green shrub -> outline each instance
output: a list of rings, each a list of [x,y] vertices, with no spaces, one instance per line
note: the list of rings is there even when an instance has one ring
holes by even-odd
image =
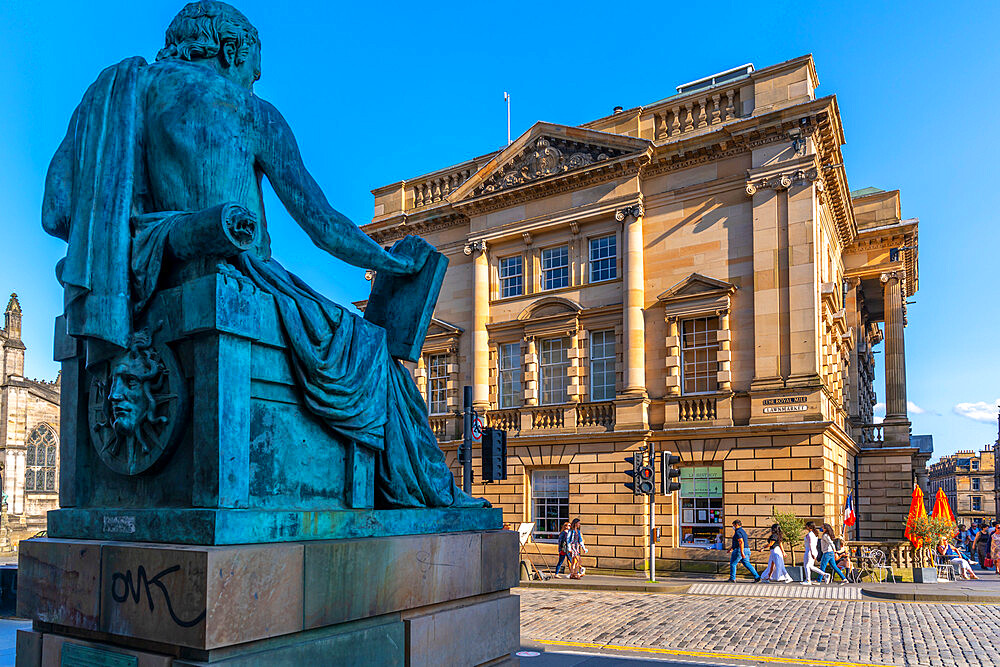
[[[778,524],[782,532],[784,543],[788,545],[789,550],[787,562],[794,562],[794,554],[795,548],[803,544],[804,521],[793,513],[784,513],[773,511],[772,516],[774,522]]]

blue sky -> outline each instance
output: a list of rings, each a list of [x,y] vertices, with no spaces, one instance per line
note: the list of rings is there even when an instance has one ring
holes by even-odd
[[[908,383],[914,433],[933,433],[937,455],[984,445],[996,439],[998,295],[997,168],[1000,51],[994,34],[1000,19],[999,3],[769,3],[765,4],[587,3],[284,3],[245,0],[236,4],[261,31],[264,75],[255,92],[280,108],[296,134],[307,164],[335,206],[360,224],[371,218],[372,188],[489,152],[506,142],[504,90],[512,93],[512,132],[516,137],[538,119],[572,125],[671,95],[676,85],[747,62],[760,67],[813,53],[821,82],[817,95],[837,94],[848,140],[844,150],[851,189],[867,186],[902,190],[903,217],[920,217],[920,285],[906,331]],[[4,252],[0,261],[0,293],[18,292],[25,313],[24,338],[29,350],[26,375],[52,378],[58,367],[50,360],[52,321],[61,309],[61,294],[51,269],[66,247],[41,231],[39,209],[45,170],[80,96],[102,68],[134,54],[153,59],[180,1],[91,2],[4,0],[0,4],[0,229]],[[267,204],[275,255],[317,289],[342,303],[368,295],[362,271],[342,264],[315,249],[268,192]]]

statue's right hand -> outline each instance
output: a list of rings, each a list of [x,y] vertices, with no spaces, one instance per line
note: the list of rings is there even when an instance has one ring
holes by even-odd
[[[389,258],[392,260],[391,265],[385,268],[388,272],[404,275],[416,273],[422,268],[429,255],[435,248],[419,237],[410,235],[405,237],[394,245],[388,254]]]

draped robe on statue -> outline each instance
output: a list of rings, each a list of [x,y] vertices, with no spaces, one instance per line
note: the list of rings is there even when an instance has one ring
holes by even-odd
[[[145,171],[156,166],[146,165],[141,153],[139,79],[146,62],[141,58],[131,58],[105,70],[87,91],[72,118],[68,134],[72,138],[73,168],[68,225],[48,211],[43,216],[44,229],[69,241],[68,254],[56,270],[64,286],[67,333],[85,342],[88,367],[127,345],[134,321],[155,292],[169,233],[190,212],[142,210]],[[376,507],[486,506],[486,501],[472,498],[457,488],[428,422],[424,401],[405,368],[387,352],[385,331],[318,294],[275,261],[246,251],[231,262],[259,289],[273,296],[288,345],[291,363],[305,406],[338,436],[381,449],[375,482]]]

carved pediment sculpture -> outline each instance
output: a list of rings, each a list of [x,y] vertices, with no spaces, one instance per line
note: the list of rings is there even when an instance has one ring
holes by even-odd
[[[527,144],[521,151],[495,172],[475,189],[475,195],[489,194],[502,190],[512,188],[567,172],[587,167],[593,164],[624,156],[634,151],[623,149],[597,145],[547,135],[540,136]]]

